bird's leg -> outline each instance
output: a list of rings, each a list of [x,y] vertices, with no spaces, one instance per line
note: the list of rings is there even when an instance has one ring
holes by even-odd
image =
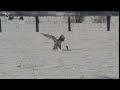
[[[59,45],[59,49],[61,49],[61,45]]]
[[[54,50],[57,49],[58,49],[58,45],[56,43],[53,48]]]

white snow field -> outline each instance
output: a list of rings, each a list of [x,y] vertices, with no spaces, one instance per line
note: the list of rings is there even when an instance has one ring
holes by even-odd
[[[3,17],[0,17],[2,22],[2,31],[0,34],[0,79],[119,79],[119,17],[117,16],[113,17],[112,15],[111,22],[111,31],[107,31],[106,23],[94,23],[86,22],[77,24],[73,23],[72,24],[72,31],[68,33],[68,24],[64,22],[62,23],[57,24],[57,23],[52,24],[48,23],[40,23],[39,26],[39,32],[35,32],[36,28],[35,27],[35,21],[34,17],[24,17],[24,21],[15,20],[11,20],[11,21]],[[61,34],[62,34],[66,37],[65,42],[62,43],[62,50],[52,50],[54,43],[52,40],[42,35],[41,32],[49,34],[48,33],[57,37],[58,39]],[[68,46],[71,51],[64,51],[66,45],[69,45]]]

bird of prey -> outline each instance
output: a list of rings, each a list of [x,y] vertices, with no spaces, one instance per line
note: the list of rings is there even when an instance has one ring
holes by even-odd
[[[10,17],[8,16],[12,13],[1,13],[3,14],[7,17]]]
[[[60,39],[57,39],[53,36],[48,34],[40,33],[43,35],[50,38],[54,41],[54,47],[53,48],[54,50],[59,48],[60,50],[61,48],[61,43],[64,42],[65,38],[64,35],[62,35],[58,38]]]

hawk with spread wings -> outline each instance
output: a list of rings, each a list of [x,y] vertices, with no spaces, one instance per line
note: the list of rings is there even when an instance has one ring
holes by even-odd
[[[61,49],[61,43],[64,42],[65,38],[64,35],[62,35],[58,38],[60,39],[57,39],[53,36],[48,34],[40,33],[43,35],[52,39],[54,42],[55,43],[53,49],[59,49],[57,48]]]

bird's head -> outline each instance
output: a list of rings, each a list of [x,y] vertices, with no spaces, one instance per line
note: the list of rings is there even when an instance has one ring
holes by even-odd
[[[60,40],[64,42],[65,38],[64,35],[61,35],[59,39]]]

